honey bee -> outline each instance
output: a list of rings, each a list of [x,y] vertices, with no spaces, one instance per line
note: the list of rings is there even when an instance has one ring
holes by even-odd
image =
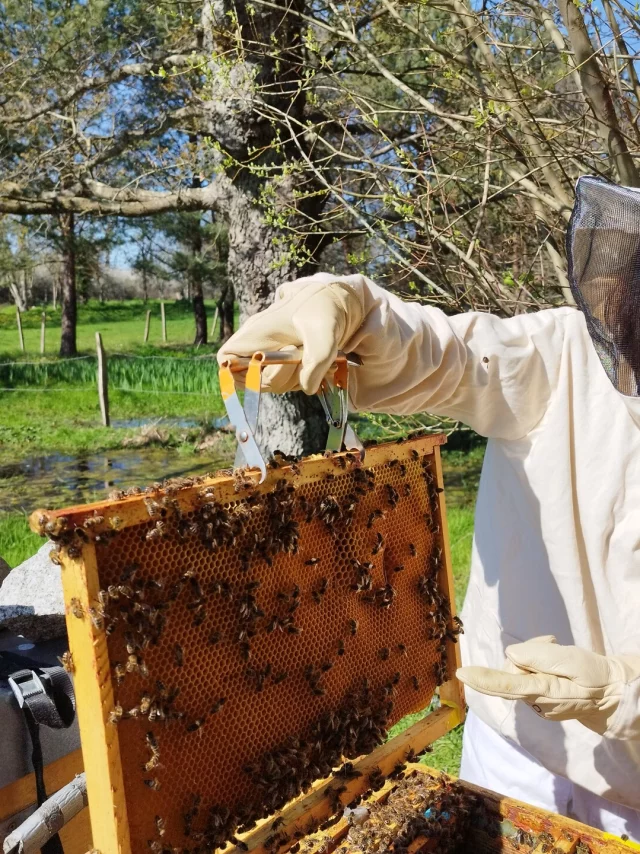
[[[408,546],[410,555],[413,557],[415,557],[417,553],[417,550],[415,544],[409,542]]]
[[[209,645],[214,645],[218,644],[221,638],[221,632],[211,632],[208,637],[208,641]]]
[[[419,678],[415,675],[414,674],[411,678],[412,685],[415,691],[418,691],[420,687]]]
[[[61,665],[68,673],[72,674],[75,671],[72,655],[70,651],[65,651],[62,656],[58,658]]]
[[[144,779],[143,781],[145,785],[149,788],[154,791],[159,791],[161,787],[161,784],[157,778],[152,778],[148,779]]]
[[[124,680],[127,670],[121,662],[115,662],[113,668],[115,680],[117,685],[120,686]]]
[[[173,652],[174,654],[174,662],[177,667],[182,667],[184,663],[184,656],[182,647],[178,644],[175,643]]]
[[[131,673],[139,671],[141,659],[134,653],[128,655],[127,661],[125,667],[127,672]]]
[[[100,631],[104,629],[104,620],[102,615],[98,611],[98,610],[92,607],[88,607],[88,612],[92,623],[95,628]]]
[[[166,829],[165,820],[158,815],[155,815],[155,823],[157,832],[160,837],[164,836]]]
[[[378,652],[379,657],[382,661],[386,661],[388,660],[390,655],[390,651],[389,648],[385,647],[386,648],[381,648]]]
[[[146,694],[141,697],[139,707],[140,713],[143,715],[147,715],[150,709],[153,702],[153,699],[150,695]]]
[[[401,572],[405,570],[405,566],[401,564],[394,567],[393,571],[397,573]]]
[[[199,604],[195,610],[192,622],[192,627],[198,627],[205,621],[207,614],[206,610],[203,604]]]
[[[376,542],[372,550],[371,554],[375,556],[379,553],[382,548],[384,544],[384,537],[379,531],[376,536]]]
[[[226,698],[222,697],[221,696],[211,708],[211,714],[217,714],[226,702]]]
[[[160,764],[160,749],[156,740],[152,732],[148,732],[146,737],[147,741],[147,746],[151,752],[151,757],[147,763],[146,761],[143,767],[146,772],[153,771],[154,768],[158,768]]]
[[[186,730],[189,734],[199,730],[203,725],[206,719],[200,718],[195,720],[187,726]]]
[[[272,823],[270,829],[273,833],[274,832],[284,825],[284,819],[281,817],[277,817]]]
[[[305,561],[305,565],[308,566],[312,566],[317,564],[320,562],[321,558],[317,557],[313,557],[306,560]]]
[[[70,608],[73,615],[74,616],[79,619],[84,619],[85,613],[81,603],[79,599],[74,597],[70,601]]]
[[[339,638],[338,643],[338,647],[337,652],[339,656],[343,656],[345,653],[345,647],[344,640]]]
[[[354,619],[350,619],[349,622],[349,627],[351,635],[354,636],[356,635],[358,630],[359,624],[358,620]]]
[[[248,662],[251,656],[251,652],[250,645],[248,641],[243,641],[238,644],[240,651],[242,659],[246,662]]]
[[[52,549],[49,553],[49,559],[53,564],[58,566],[62,566],[62,560],[60,556],[60,549],[59,545]]]
[[[166,526],[164,522],[160,520],[158,520],[153,528],[147,531],[145,538],[149,542],[158,540],[164,536],[166,532]]]
[[[406,656],[407,652],[407,648],[405,644],[404,643],[400,643],[397,647],[399,652],[401,655]]]
[[[117,723],[123,718],[124,714],[123,708],[119,705],[115,705],[113,709],[110,711],[108,719],[110,723]]]
[[[420,455],[419,456],[419,452],[415,449],[411,449],[409,453],[410,453],[411,458],[414,460],[418,460]]]

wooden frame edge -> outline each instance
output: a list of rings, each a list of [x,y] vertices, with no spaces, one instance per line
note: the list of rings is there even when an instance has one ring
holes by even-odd
[[[441,454],[439,446],[435,446],[433,450],[435,467],[438,487],[442,490],[439,494],[440,525],[442,529],[443,555],[443,565],[440,571],[439,588],[447,590],[451,608],[451,618],[456,615],[455,591],[445,497]],[[454,709],[457,715],[459,725],[465,721],[466,709],[463,684],[456,678],[456,671],[461,665],[461,657],[459,644],[447,639],[447,657],[450,679],[441,685],[439,691],[441,703]]]
[[[108,720],[114,705],[114,699],[105,633],[94,626],[89,615],[89,608],[94,607],[98,591],[98,576],[94,544],[88,544],[83,550],[82,557],[76,560],[69,558],[65,550],[62,554],[62,580],[65,599],[66,623],[75,676],[75,688],[83,757],[86,776],[93,845],[103,854],[131,854],[129,832],[117,727]],[[105,808],[110,803],[114,809]]]

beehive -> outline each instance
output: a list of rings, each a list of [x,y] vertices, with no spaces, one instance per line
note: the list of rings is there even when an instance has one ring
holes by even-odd
[[[454,712],[435,713],[431,739],[462,720],[461,696],[452,675],[458,663],[439,454],[443,436],[430,436],[370,448],[363,463],[352,452],[313,457],[296,464],[275,464],[261,486],[252,470],[152,486],[143,493],[57,512],[35,511],[32,526],[58,540],[60,547],[70,643],[76,670],[76,690],[95,847],[105,854],[152,849],[210,850],[311,788],[315,778],[327,777],[342,761],[372,752],[372,768],[388,727],[409,713],[425,708],[440,683],[442,700],[454,704]],[[312,790],[317,817],[328,814],[327,798]],[[366,786],[355,779],[345,789],[345,798]]]
[[[409,852],[415,854],[458,852],[473,852],[477,854],[603,854],[629,854],[640,849],[640,845],[600,831],[577,821],[455,779],[419,764],[408,764],[401,781],[391,780],[361,802],[368,814],[362,825],[354,825],[344,818],[321,831],[307,836],[304,841],[304,854],[330,854],[333,850],[343,854],[361,854],[371,851]]]

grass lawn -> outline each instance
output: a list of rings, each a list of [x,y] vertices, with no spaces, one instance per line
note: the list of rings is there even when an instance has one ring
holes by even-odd
[[[144,352],[143,336],[147,309],[152,311],[147,349],[163,346],[161,324],[160,301],[150,299],[146,304],[141,300],[99,302],[92,300],[78,307],[77,344],[80,352],[95,352],[95,332],[101,332],[105,349],[112,352],[118,351],[129,352],[136,350]],[[195,331],[193,312],[189,303],[181,301],[166,300],[165,305],[167,328],[167,346],[187,346],[193,342]],[[0,357],[21,357],[14,306],[0,306]],[[26,354],[33,357],[40,355],[40,338],[41,308],[33,308],[22,315]],[[45,354],[52,356],[58,354],[60,343],[60,309],[47,308]],[[210,331],[215,309],[214,301],[206,301],[207,312]]]
[[[212,347],[194,348],[191,343],[195,331],[190,307],[180,303],[167,303],[168,345],[160,344],[159,304],[149,302],[157,322],[149,344],[141,344],[146,304],[134,301],[126,303],[89,304],[80,308],[78,330],[79,359],[58,361],[55,356],[59,342],[59,327],[50,331],[45,359],[38,354],[39,330],[39,312],[30,311],[23,316],[27,353],[16,351],[15,311],[6,307],[0,309],[0,463],[48,453],[81,453],[89,449],[95,452],[119,447],[126,433],[102,429],[96,381],[95,330],[101,330],[107,355],[111,422],[166,417],[201,422],[210,421],[224,412],[217,379],[217,365]],[[209,304],[210,320],[214,312]]]

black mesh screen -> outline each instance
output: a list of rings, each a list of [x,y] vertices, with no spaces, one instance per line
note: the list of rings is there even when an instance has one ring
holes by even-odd
[[[617,186],[595,177],[583,177],[577,182],[576,201],[567,233],[567,249],[570,285],[579,308],[584,312],[590,334],[601,362],[613,385],[624,395],[640,396],[640,190]]]

